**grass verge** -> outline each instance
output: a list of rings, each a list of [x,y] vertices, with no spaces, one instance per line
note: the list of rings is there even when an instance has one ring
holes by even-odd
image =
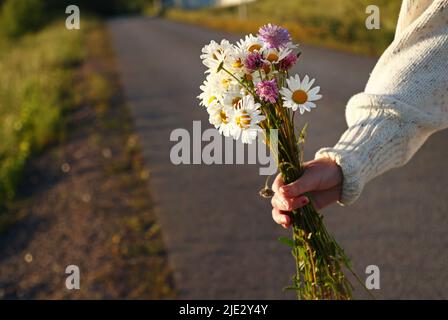
[[[38,33],[16,40],[0,39],[0,206],[4,206],[15,197],[18,184],[22,176],[23,169],[27,161],[33,153],[39,151],[57,139],[62,120],[62,116],[67,107],[72,104],[72,93],[73,70],[82,60],[84,54],[82,47],[83,32],[68,32],[61,22],[51,26]]]
[[[247,17],[241,18],[238,8],[234,7],[228,8],[216,8],[196,10],[169,9],[165,14],[166,18],[230,32],[247,33],[256,33],[259,27],[267,23],[279,24],[289,29],[295,41],[303,43],[361,54],[374,56],[382,53],[393,39],[395,27],[401,3],[400,0],[293,0],[260,0],[247,5]],[[365,8],[369,5],[377,5],[380,10],[380,30],[368,30],[365,25],[367,16]]]

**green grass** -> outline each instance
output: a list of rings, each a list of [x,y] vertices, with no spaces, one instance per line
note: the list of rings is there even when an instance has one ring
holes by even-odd
[[[83,59],[82,31],[68,31],[62,23],[56,23],[37,33],[15,40],[0,39],[0,206],[13,199],[25,165],[32,153],[41,150],[47,145],[58,138],[58,133],[62,123],[63,113],[71,103],[73,98],[72,91],[72,82],[74,75],[74,68]]]
[[[248,5],[248,11],[247,19],[240,19],[237,8],[213,9],[206,9],[194,11],[185,11],[177,9],[169,10],[166,14],[167,18],[232,32],[255,33],[259,26],[270,22],[283,25],[289,29],[296,41],[309,44],[369,55],[379,55],[393,39],[395,27],[402,0],[266,0],[259,0]],[[367,5],[376,5],[380,8],[381,18],[381,30],[366,30],[365,21],[367,16],[365,12]]]

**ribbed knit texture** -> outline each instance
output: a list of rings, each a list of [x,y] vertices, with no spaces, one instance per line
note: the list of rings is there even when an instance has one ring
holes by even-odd
[[[340,204],[349,204],[355,201],[360,195],[365,184],[372,179],[390,169],[405,165],[430,135],[437,131],[448,127],[448,0],[404,0],[401,10],[394,41],[380,58],[371,75],[364,92],[356,95],[350,99],[346,108],[347,130],[333,148],[323,148],[317,152],[316,158],[329,157],[338,163],[342,169],[344,178]]]

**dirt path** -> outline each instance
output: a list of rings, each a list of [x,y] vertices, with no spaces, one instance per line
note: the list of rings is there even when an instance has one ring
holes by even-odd
[[[122,96],[115,68],[115,63],[104,28],[99,27],[90,32],[87,41],[88,55],[87,62],[80,68],[75,85],[79,105],[70,110],[67,116],[67,133],[63,142],[46,150],[32,161],[26,173],[22,188],[23,199],[7,214],[19,220],[0,236],[0,298],[10,299],[109,298],[160,299],[174,296],[173,284],[167,264],[159,227],[154,218],[147,186],[148,172],[142,164],[137,138],[132,133],[132,124]],[[78,265],[81,276],[81,290],[67,290],[65,286],[65,268],[69,265]]]

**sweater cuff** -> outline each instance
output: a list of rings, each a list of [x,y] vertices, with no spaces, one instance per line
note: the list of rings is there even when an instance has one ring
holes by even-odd
[[[407,162],[415,151],[419,148],[433,130],[429,129],[436,124],[429,121],[430,117],[410,106],[390,97],[363,93],[355,96],[348,103],[346,113],[348,128],[339,141],[333,148],[323,148],[317,152],[315,158],[330,158],[342,168],[343,178],[342,192],[339,204],[346,205],[353,203],[360,195],[365,184],[375,177],[392,168],[400,166]]]

